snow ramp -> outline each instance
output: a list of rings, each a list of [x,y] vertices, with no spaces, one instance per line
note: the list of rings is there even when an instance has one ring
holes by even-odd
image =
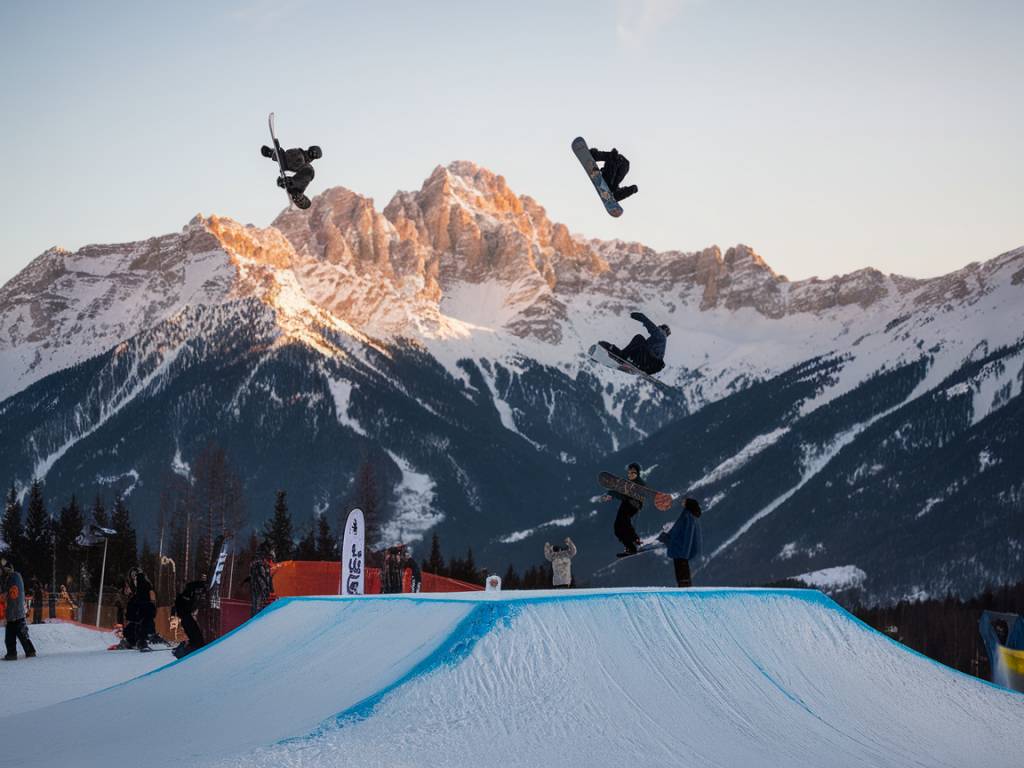
[[[1021,766],[1024,755],[1024,697],[950,670],[871,630],[821,594],[810,590],[632,589],[339,598],[297,598],[281,601],[257,618],[197,654],[121,685],[41,710],[0,719],[0,766],[116,765],[129,754],[145,766],[539,766],[738,766]]]

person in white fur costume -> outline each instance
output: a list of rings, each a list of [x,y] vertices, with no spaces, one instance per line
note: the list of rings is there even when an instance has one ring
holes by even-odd
[[[571,561],[578,551],[571,538],[565,537],[563,545],[552,545],[545,542],[544,549],[545,558],[552,563],[552,585],[556,588],[569,588],[572,582],[571,569]]]

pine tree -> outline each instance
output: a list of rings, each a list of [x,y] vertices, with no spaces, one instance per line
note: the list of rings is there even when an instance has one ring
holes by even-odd
[[[110,527],[117,531],[116,535],[111,538],[109,546],[108,561],[109,573],[117,574],[118,578],[128,575],[129,570],[138,563],[137,535],[131,521],[130,513],[122,496],[117,494],[111,514]]]
[[[330,561],[338,558],[338,544],[332,533],[326,514],[320,514],[317,520],[316,551],[316,559],[322,561]]]
[[[35,478],[29,492],[25,529],[25,566],[22,574],[27,583],[30,579],[37,578],[46,583],[51,570],[50,559],[50,538],[51,528],[42,492],[41,482]]]
[[[482,575],[477,569],[471,546],[467,551],[467,556],[463,562],[464,572],[463,580],[469,583],[482,584],[484,580]]]
[[[511,590],[519,589],[521,586],[520,578],[513,565],[510,563],[502,580],[502,589]]]
[[[57,572],[58,583],[68,583],[69,576],[73,585],[79,581],[83,554],[78,542],[79,537],[82,533],[85,523],[83,512],[77,502],[76,496],[72,495],[69,504],[61,509],[56,523],[55,540]]]
[[[12,484],[6,498],[5,510],[0,527],[0,536],[6,544],[8,551],[17,556],[22,553],[24,546],[24,529],[22,523],[22,506],[13,483]]]
[[[292,552],[294,547],[292,518],[287,506],[285,490],[277,490],[273,517],[265,524],[263,532],[264,541],[274,550],[275,560],[279,562],[292,559]]]
[[[378,488],[375,470],[370,462],[363,460],[357,472],[354,502],[354,506],[363,511],[365,542],[367,550],[373,550],[378,543],[380,532],[380,509]]]
[[[445,575],[446,571],[445,562],[440,547],[438,534],[435,532],[432,536],[431,548],[429,558],[423,562],[422,570],[438,575]]]
[[[294,559],[304,561],[310,561],[317,560],[316,534],[313,525],[311,525],[306,535],[301,538],[298,544],[294,555]]]
[[[107,515],[102,497],[97,493],[91,512],[93,524],[102,527],[109,527],[109,520]]]

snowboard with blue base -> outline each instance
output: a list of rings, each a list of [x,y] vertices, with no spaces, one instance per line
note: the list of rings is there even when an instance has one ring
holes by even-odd
[[[615,199],[590,152],[587,142],[580,136],[572,141],[572,150],[583,166],[609,214],[614,217],[622,216],[623,209]]]

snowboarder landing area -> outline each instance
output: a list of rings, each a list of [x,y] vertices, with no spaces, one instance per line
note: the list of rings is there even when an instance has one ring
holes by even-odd
[[[7,743],[0,764],[23,767],[42,765],[110,766],[129,753],[148,768],[159,766],[343,766],[546,765],[555,753],[559,763],[571,766],[938,766],[1015,766],[1024,752],[1024,697],[947,669],[875,632],[818,592],[801,590],[725,589],[613,589],[605,590],[295,598],[278,601],[245,626],[177,662],[112,688],[35,711],[0,718]]]

